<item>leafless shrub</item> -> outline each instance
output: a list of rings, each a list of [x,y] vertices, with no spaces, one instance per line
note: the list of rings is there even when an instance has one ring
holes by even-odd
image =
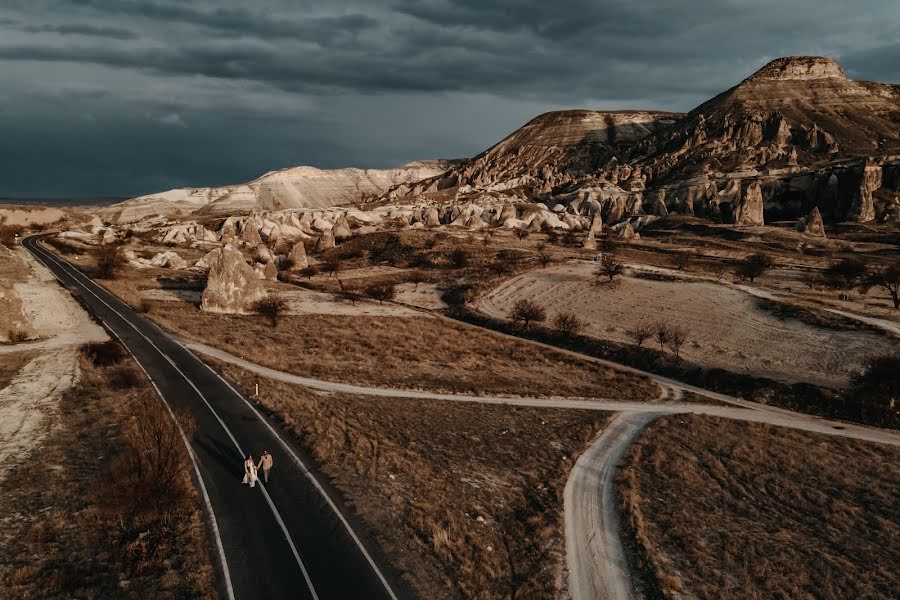
[[[556,313],[552,323],[554,329],[562,336],[571,337],[577,335],[586,328],[585,322],[577,318],[576,314],[569,312]]]
[[[324,260],[322,264],[322,270],[327,273],[332,277],[341,270],[342,266],[342,261],[338,256],[334,255]]]
[[[720,262],[716,262],[712,267],[712,271],[715,276],[717,280],[721,281],[725,276],[727,272],[727,268],[724,264]]]
[[[514,233],[517,239],[523,240],[529,236],[530,232],[524,227],[521,227],[516,229]]]
[[[511,265],[507,262],[502,260],[496,260],[490,264],[489,267],[498,277],[502,277],[504,275],[512,271]]]
[[[541,252],[538,258],[542,268],[545,268],[551,264],[553,260],[552,256],[546,252]]]
[[[822,283],[822,278],[816,273],[811,271],[807,271],[802,274],[800,278],[806,287],[811,290],[815,288]]]
[[[624,264],[611,254],[604,254],[601,259],[600,262],[595,271],[595,276],[599,278],[604,277],[611,283],[615,280],[615,278],[623,274],[625,269]]]
[[[338,294],[338,298],[351,302],[351,305],[355,306],[355,302],[362,298],[362,294],[356,290],[352,289],[342,289]]]
[[[735,269],[735,274],[740,281],[748,281],[752,283],[755,279],[770,269],[773,265],[772,259],[767,255],[763,253],[754,253],[741,261]]]
[[[110,387],[115,390],[124,390],[136,388],[140,385],[142,380],[141,376],[134,368],[129,365],[118,365],[110,368],[107,374],[107,379]]]
[[[686,253],[677,253],[672,257],[671,262],[672,264],[677,270],[682,271],[686,269],[690,264],[691,260],[691,256]]]
[[[96,367],[101,367],[114,365],[122,361],[128,355],[121,343],[111,340],[104,342],[93,342],[86,344],[81,347],[81,353]]]
[[[426,274],[419,270],[412,270],[407,277],[408,281],[414,284],[414,289],[417,290],[420,283],[425,283],[428,279]]]
[[[9,330],[7,337],[10,343],[18,343],[26,341],[28,338],[27,332],[21,329],[15,328]]]
[[[315,265],[310,265],[305,267],[299,271],[300,275],[305,277],[309,280],[320,272],[319,268]]]
[[[666,344],[668,344],[670,340],[670,331],[668,326],[665,323],[659,322],[652,327],[654,339],[658,342],[660,349],[660,353],[664,353]]]
[[[114,243],[104,243],[94,249],[92,253],[96,261],[96,276],[101,279],[114,279],[121,268],[127,262],[121,252],[121,245]]]
[[[687,339],[688,333],[685,328],[678,326],[670,326],[668,329],[668,343],[673,352],[676,361],[680,360],[680,350]]]
[[[270,320],[272,328],[276,328],[279,318],[287,308],[287,303],[283,298],[272,295],[268,295],[256,301],[250,307],[251,311],[260,316],[266,317]]]
[[[654,329],[649,325],[643,322],[638,324],[633,328],[627,332],[628,336],[632,339],[639,348],[654,335]]]
[[[125,447],[111,467],[113,477],[120,496],[118,505],[130,511],[143,512],[150,510],[165,512],[179,508],[190,498],[187,473],[189,463],[179,425],[189,436],[195,426],[188,412],[175,409],[175,421],[166,408],[156,397],[145,395],[134,399],[131,418],[123,429]]]
[[[368,286],[364,290],[365,295],[374,300],[377,300],[381,305],[385,301],[392,300],[396,294],[395,286],[391,284],[377,284]]]
[[[513,322],[519,324],[525,330],[529,329],[532,322],[543,322],[546,318],[546,310],[539,304],[528,299],[520,299],[515,304],[509,316]]]

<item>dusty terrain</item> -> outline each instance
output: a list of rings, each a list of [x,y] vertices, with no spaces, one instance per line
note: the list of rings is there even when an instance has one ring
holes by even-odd
[[[761,308],[757,298],[734,286],[711,282],[690,280],[661,281],[632,277],[622,278],[616,286],[596,286],[593,274],[595,263],[581,262],[527,273],[506,281],[479,302],[478,309],[495,318],[506,318],[515,302],[521,298],[529,298],[545,306],[550,313],[572,311],[588,323],[586,334],[602,339],[632,343],[628,332],[641,323],[652,324],[660,321],[685,328],[690,333],[682,352],[684,359],[701,365],[789,381],[803,381],[820,385],[844,385],[851,374],[859,370],[867,358],[890,353],[897,349],[897,341],[890,336],[866,331],[849,331],[829,329],[794,320],[784,320]]]
[[[372,530],[380,546],[423,598],[546,598],[560,595],[563,587],[562,493],[567,474],[577,456],[600,430],[606,419],[605,413],[502,406],[454,404],[442,402],[318,394],[300,387],[260,378],[231,365],[216,364],[230,378],[249,391],[258,381],[262,406],[285,421]]]
[[[204,527],[198,503],[192,498],[177,511],[158,515],[149,510],[130,511],[116,501],[131,492],[123,487],[121,475],[111,470],[125,451],[122,428],[134,411],[130,404],[143,394],[149,402],[159,402],[149,386],[141,378],[130,390],[114,389],[110,379],[122,366],[94,367],[89,361],[72,357],[75,364],[66,365],[80,373],[80,379],[51,403],[27,406],[32,416],[47,411],[42,440],[34,438],[19,458],[29,458],[7,471],[0,502],[0,584],[3,597],[84,598],[115,597],[213,598],[213,570],[207,555]],[[45,372],[64,373],[57,365],[43,361],[39,366],[31,362],[23,371],[34,365]],[[71,355],[58,352],[34,360],[54,361]],[[0,397],[14,390],[16,383],[0,392]],[[3,413],[0,422],[7,423],[6,409]]]
[[[207,314],[191,306],[161,303],[152,307],[149,316],[172,332],[222,349],[262,365],[292,373],[330,380],[406,388],[470,392],[474,394],[495,393],[553,396],[593,396],[640,400],[656,398],[659,389],[649,380],[620,372],[553,351],[537,352],[527,343],[469,329],[427,316],[401,317],[361,317],[326,315],[284,316],[274,330],[265,318]]]
[[[626,451],[619,477],[621,501],[636,563],[641,566],[647,585],[667,598],[774,598],[896,598],[900,592],[896,563],[900,537],[898,448],[851,440],[830,438],[769,426],[696,416],[670,416],[650,425],[636,444]]]

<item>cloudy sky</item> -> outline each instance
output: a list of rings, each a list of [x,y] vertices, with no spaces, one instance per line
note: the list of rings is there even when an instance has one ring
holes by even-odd
[[[250,179],[267,170],[301,164],[329,168],[345,166],[384,167],[422,158],[474,155],[541,111],[565,108],[650,108],[684,111],[737,82],[773,57],[789,54],[821,54],[837,57],[852,77],[900,83],[900,3],[895,0],[607,0],[199,0],[0,0],[0,195],[134,195],[178,186],[222,184]]]

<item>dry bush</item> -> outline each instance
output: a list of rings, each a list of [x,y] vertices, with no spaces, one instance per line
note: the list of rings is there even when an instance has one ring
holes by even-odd
[[[410,271],[406,280],[414,284],[414,287],[417,291],[419,283],[423,283],[428,281],[427,275],[421,271],[417,269]]]
[[[900,355],[875,357],[869,360],[864,370],[853,378],[853,394],[860,403],[880,404],[890,409],[900,409]]]
[[[250,308],[253,313],[265,317],[269,319],[273,328],[277,327],[279,317],[282,315],[287,308],[287,302],[282,298],[271,294],[253,302]]]
[[[691,258],[689,254],[682,252],[674,255],[671,260],[672,265],[678,270],[681,271],[685,270],[691,263]]]
[[[342,262],[340,257],[336,255],[333,255],[328,257],[322,262],[321,269],[323,272],[328,273],[330,277],[334,277],[336,273],[340,271],[342,267]]]
[[[456,248],[451,253],[449,258],[451,266],[455,268],[464,268],[468,266],[471,258],[469,252],[463,248]]]
[[[514,305],[510,313],[510,319],[515,323],[520,325],[522,329],[527,330],[533,322],[543,322],[546,318],[546,311],[542,305],[528,299],[524,298],[517,301]]]
[[[523,240],[529,236],[530,232],[524,227],[521,227],[516,229],[514,233],[517,239]]]
[[[114,243],[104,243],[97,247],[91,252],[96,262],[96,269],[94,275],[101,279],[114,279],[127,261],[121,252],[121,245]]]
[[[22,228],[17,226],[2,225],[0,228],[0,244],[9,248],[14,247],[17,237],[21,235],[22,231]]]
[[[538,258],[542,268],[546,268],[548,266],[553,262],[553,258],[549,253],[545,252],[541,252]]]
[[[627,335],[634,341],[638,348],[641,348],[644,343],[654,335],[654,327],[644,322],[638,324],[632,329],[627,332]]]
[[[667,416],[650,425],[623,457],[617,481],[625,529],[634,545],[635,559],[651,591],[647,597],[716,599],[729,598],[764,600],[775,598],[815,598],[825,600],[842,600],[850,598],[897,598],[900,591],[900,571],[892,567],[900,553],[900,521],[897,517],[897,500],[900,496],[900,451],[895,447],[725,419],[689,415]]]
[[[174,419],[160,399],[150,395],[143,395],[131,405],[131,419],[122,427],[125,447],[111,467],[119,496],[117,505],[129,512],[153,511],[163,513],[180,508],[190,499],[189,474],[189,462],[181,431],[188,435],[193,431],[194,424],[189,412],[176,410]]]
[[[748,281],[752,283],[755,279],[771,269],[774,264],[771,258],[767,254],[761,253],[754,253],[739,262],[735,270],[735,274],[740,281]]]
[[[338,298],[343,300],[348,301],[353,305],[362,298],[362,294],[356,290],[352,289],[342,289],[338,294]]]
[[[867,266],[861,259],[855,258],[845,258],[831,265],[824,270],[823,277],[825,284],[834,289],[850,289],[854,287],[866,278],[867,274]]]
[[[370,298],[378,301],[381,305],[385,301],[390,301],[396,296],[396,289],[394,285],[390,284],[377,284],[366,287],[364,290],[365,295]]]
[[[81,347],[81,353],[96,367],[101,367],[114,365],[119,363],[127,357],[127,353],[124,347],[118,342],[114,340],[110,340],[103,342],[94,342],[86,344]]]
[[[320,271],[318,267],[314,265],[309,265],[305,267],[298,272],[301,276],[306,277],[309,281],[313,277],[319,274]]]
[[[29,340],[29,334],[24,329],[15,328],[8,331],[7,338],[10,343],[19,343]]]
[[[580,334],[586,328],[586,323],[582,320],[577,318],[576,314],[569,312],[559,312],[554,318],[552,324],[553,328],[562,336],[569,337]]]
[[[603,277],[607,278],[608,282],[611,283],[615,280],[615,278],[623,274],[625,269],[624,264],[613,255],[606,252],[602,257],[594,273],[597,278]]]
[[[114,366],[109,368],[107,374],[108,384],[112,389],[122,391],[120,390],[132,389],[140,386],[142,382],[142,376],[135,368],[129,365]]]

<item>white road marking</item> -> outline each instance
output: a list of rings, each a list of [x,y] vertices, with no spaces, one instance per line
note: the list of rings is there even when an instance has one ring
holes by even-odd
[[[159,348],[128,319],[99,296],[86,285],[82,284],[82,287],[129,325],[155,349],[188,383],[203,401],[229,437],[242,457],[244,456],[243,450],[230,430],[199,389],[175,363],[172,359]],[[308,572],[302,560],[291,536],[277,508],[261,481],[260,484],[261,490],[278,523],[282,530],[313,597],[318,600],[318,596],[312,583]],[[44,256],[64,270],[69,270],[73,278],[77,280],[77,276],[81,276],[89,283],[100,288],[92,280],[69,265],[56,260],[50,253],[40,249],[47,256]],[[227,586],[231,588],[230,576],[229,574]],[[171,414],[171,409],[166,402],[167,407]],[[222,556],[224,564],[224,549]],[[221,539],[217,542],[221,545]],[[233,591],[230,597],[233,598]],[[33,249],[37,245],[32,245]],[[147,371],[141,366],[142,370]],[[134,359],[140,365],[136,358]],[[193,452],[191,455],[193,461]]]

